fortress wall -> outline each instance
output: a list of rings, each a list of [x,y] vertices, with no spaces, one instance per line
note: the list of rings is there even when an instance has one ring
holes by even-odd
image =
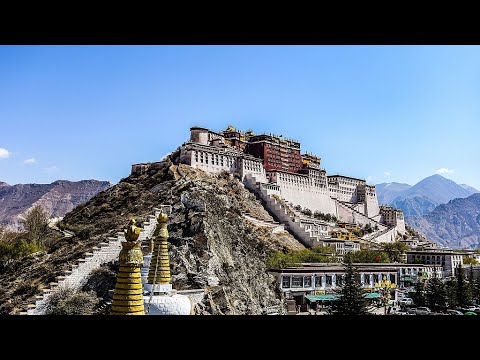
[[[396,235],[397,231],[396,227],[393,227],[387,231],[383,234],[379,236],[372,239],[373,242],[379,243],[394,242],[395,240]]]
[[[396,224],[397,231],[399,234],[404,235],[406,232],[405,222],[402,216],[402,219],[397,219],[397,226]]]
[[[268,183],[267,179],[265,169],[261,161],[257,161],[248,159],[240,159],[240,169],[241,181],[247,175],[251,175],[255,177],[257,182],[258,181],[262,183]]]
[[[206,172],[217,173],[224,171],[231,173],[235,173],[237,170],[237,157],[232,155],[222,154],[216,154],[203,151],[194,150],[190,150],[185,158],[185,159],[189,159],[189,165],[196,168],[206,171]]]
[[[360,204],[355,204],[353,207],[354,209],[360,213],[365,215],[366,214],[365,209],[365,203],[358,203]]]
[[[367,195],[365,198],[366,209],[368,218],[369,217],[374,217],[380,214],[380,210],[377,197],[378,196],[371,196]]]
[[[352,210],[347,207],[336,201],[336,205],[337,215],[338,220],[344,222],[353,223],[354,219],[352,214]]]
[[[47,303],[49,297],[61,289],[70,288],[79,289],[84,285],[92,271],[98,268],[103,264],[115,261],[117,260],[122,247],[121,244],[125,239],[123,232],[119,232],[116,237],[108,237],[108,242],[100,243],[98,247],[94,247],[92,253],[86,253],[84,258],[80,259],[73,265],[71,270],[65,272],[64,276],[57,277],[57,282],[51,283],[49,288],[45,289],[43,296],[39,296],[37,300],[34,304],[28,306],[27,315],[43,315],[45,311],[44,307]],[[147,221],[143,223],[142,231],[139,237],[139,241],[144,241],[152,237],[155,231],[157,224],[157,217],[160,213],[160,209],[154,208],[154,214],[149,216]]]

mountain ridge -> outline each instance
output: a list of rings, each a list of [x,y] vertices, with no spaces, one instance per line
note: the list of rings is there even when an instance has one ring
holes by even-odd
[[[384,183],[376,185],[379,202],[399,208],[403,211],[407,222],[412,216],[420,217],[427,214],[441,204],[447,203],[451,200],[458,198],[466,198],[475,193],[468,185],[462,186],[449,179],[437,174],[428,177],[411,186],[407,184],[391,183]]]
[[[445,204],[441,204],[429,213],[421,217],[414,217],[410,219],[411,225],[418,231],[422,233],[428,238],[442,245],[455,248],[464,248],[462,247],[476,248],[480,247],[480,193],[476,193],[466,198],[460,198],[454,199]]]
[[[110,182],[91,179],[87,180],[74,181],[64,180],[58,180],[48,184],[32,184],[0,185],[0,225],[11,229],[18,230],[22,229],[22,222],[27,211],[36,205],[40,205],[46,210],[48,217],[62,217],[67,213],[77,206],[89,200],[90,198],[112,186]]]

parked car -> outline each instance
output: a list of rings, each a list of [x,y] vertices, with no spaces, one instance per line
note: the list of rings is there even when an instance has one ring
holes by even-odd
[[[400,300],[399,299],[398,303],[403,306],[409,306],[413,304],[413,299],[409,298],[404,298]]]
[[[431,314],[431,310],[427,307],[417,307],[415,311],[416,315],[429,315]]]
[[[464,315],[461,311],[452,309],[449,309],[445,312],[449,315]]]
[[[478,306],[476,306],[472,305],[467,307],[463,310],[467,311],[476,312],[480,312],[480,307]]]

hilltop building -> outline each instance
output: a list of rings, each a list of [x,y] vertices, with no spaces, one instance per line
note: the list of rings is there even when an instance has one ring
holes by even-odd
[[[249,188],[263,193],[267,203],[271,202],[271,195],[283,199],[286,203],[316,212],[333,215],[340,221],[358,224],[363,226],[367,224],[378,229],[377,242],[394,241],[396,235],[405,233],[403,214],[395,212],[395,219],[391,221],[389,211],[380,209],[374,185],[367,184],[365,180],[343,175],[327,176],[326,170],[321,167],[321,158],[309,153],[302,154],[300,143],[295,140],[272,134],[256,134],[251,130],[244,132],[229,126],[223,131],[215,132],[207,128],[195,126],[190,129],[190,139],[180,147],[180,162],[208,172],[217,173],[224,171],[236,176]],[[147,164],[137,164],[132,166],[132,173],[146,172]]]

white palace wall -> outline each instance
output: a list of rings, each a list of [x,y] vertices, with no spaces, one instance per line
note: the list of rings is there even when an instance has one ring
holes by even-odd
[[[336,210],[334,200],[330,197],[327,186],[323,186],[319,183],[312,183],[311,179],[306,175],[302,174],[297,174],[282,172],[271,172],[270,175],[270,180],[279,186],[281,195],[286,201],[299,206],[310,209],[313,212],[318,211],[327,214],[331,214],[336,216]]]

